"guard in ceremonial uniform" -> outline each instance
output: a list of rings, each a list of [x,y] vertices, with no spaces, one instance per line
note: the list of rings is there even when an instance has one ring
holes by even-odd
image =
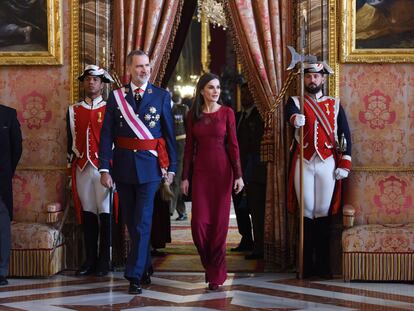
[[[176,169],[177,163],[174,124],[171,112],[171,104],[170,94],[165,90],[157,87],[148,82],[151,68],[149,58],[143,51],[136,50],[129,53],[127,57],[127,64],[128,70],[131,75],[131,82],[125,87],[112,91],[109,96],[102,130],[99,155],[101,178],[101,183],[107,187],[111,187],[116,182],[121,210],[131,238],[131,249],[127,259],[124,276],[130,281],[129,293],[138,295],[142,292],[141,285],[150,283],[149,271],[151,266],[150,245],[151,226],[155,193],[159,187],[161,178],[165,178],[171,185]],[[113,159],[113,168],[110,172],[110,163]]]
[[[113,82],[112,78],[105,70],[94,65],[88,65],[78,78],[83,84],[85,90],[86,98],[68,108],[67,121],[68,149],[68,164],[72,179],[72,189],[76,215],[78,222],[83,222],[85,247],[86,251],[86,260],[78,271],[77,275],[88,275],[96,272],[97,277],[107,275],[109,269],[110,253],[110,226],[109,193],[108,189],[101,185],[98,167],[98,155],[100,135],[106,107],[106,103],[101,94],[105,83]],[[97,250],[98,242],[99,235],[99,257]]]
[[[176,139],[177,153],[177,172],[174,181],[172,185],[172,190],[174,194],[173,200],[172,198],[170,211],[171,215],[176,209],[178,214],[177,221],[182,221],[187,219],[187,216],[184,199],[180,189],[180,184],[182,172],[182,166],[184,150],[186,134],[185,123],[186,116],[189,110],[188,106],[181,103],[181,99],[178,94],[173,94],[173,100],[174,104],[172,108],[172,113],[174,121]]]
[[[300,114],[300,97],[289,97],[286,109],[288,122],[296,128],[291,171],[289,182],[290,186],[295,188],[298,201],[300,192],[300,177],[298,156],[299,150],[299,128],[304,126],[304,139],[303,143],[304,163],[303,175],[304,195],[304,277],[310,277],[314,271],[321,277],[330,277],[329,258],[329,225],[330,221],[329,216],[338,213],[340,205],[341,179],[348,177],[351,166],[351,138],[345,112],[340,104],[339,99],[323,95],[322,88],[325,81],[325,74],[333,73],[332,69],[325,63],[305,64],[305,83],[304,114]],[[294,212],[293,204],[289,204],[289,211]],[[288,202],[293,202],[294,198],[290,197]]]

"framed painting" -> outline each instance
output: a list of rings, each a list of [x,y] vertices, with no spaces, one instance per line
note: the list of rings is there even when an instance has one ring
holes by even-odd
[[[0,0],[0,65],[61,65],[63,61],[62,54],[62,33],[61,14],[62,10],[60,0]]]
[[[368,63],[377,62],[414,62],[414,1],[410,0],[340,0],[340,19],[341,23],[340,50],[340,62]]]

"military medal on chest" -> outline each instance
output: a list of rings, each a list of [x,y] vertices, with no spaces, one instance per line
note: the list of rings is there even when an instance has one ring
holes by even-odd
[[[149,113],[145,114],[144,116],[144,120],[148,122],[148,126],[151,128],[153,128],[156,126],[156,122],[158,122],[160,118],[160,116],[157,112],[157,110],[154,106],[150,106],[149,109]]]
[[[123,117],[121,114],[119,117],[120,121],[119,119],[119,127],[123,127],[123,122],[122,121]]]
[[[329,103],[325,103],[326,110],[326,114],[329,115],[330,113],[329,107]]]

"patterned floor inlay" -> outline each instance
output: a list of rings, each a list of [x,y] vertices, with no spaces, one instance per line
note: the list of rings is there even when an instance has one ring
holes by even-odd
[[[152,278],[152,284],[144,287],[142,295],[136,296],[127,294],[128,283],[118,271],[105,278],[96,278],[92,277],[80,278],[70,275],[59,275],[46,279],[9,279],[9,285],[0,288],[0,310],[60,311],[69,310],[136,310],[167,311],[248,310],[290,310],[300,311],[311,310],[315,311],[356,310],[414,310],[414,293],[412,284],[378,283],[346,283],[339,279],[325,281],[321,280],[303,281],[297,280],[293,274],[280,274],[262,273],[256,274],[242,273],[230,274],[225,284],[217,292],[209,291],[206,287],[203,273],[177,272],[156,272]]]

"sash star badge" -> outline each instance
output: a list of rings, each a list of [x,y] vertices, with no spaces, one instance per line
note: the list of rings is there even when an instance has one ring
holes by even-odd
[[[157,111],[155,107],[153,106],[152,105],[149,109],[149,111],[151,114],[155,114]]]

